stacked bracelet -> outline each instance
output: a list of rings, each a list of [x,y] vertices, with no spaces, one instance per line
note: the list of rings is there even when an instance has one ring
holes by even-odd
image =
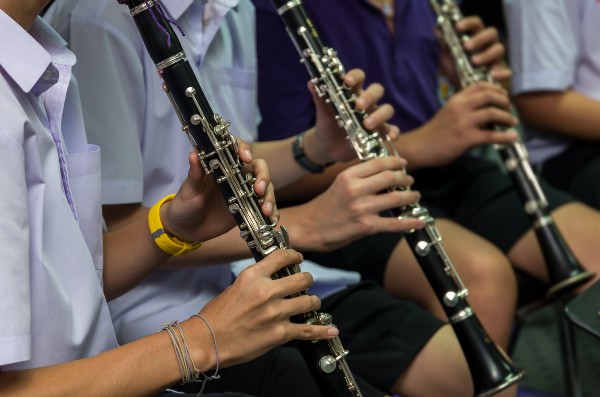
[[[191,317],[198,317],[204,321],[211,333],[215,347],[216,357],[216,365],[214,373],[209,376],[201,372],[196,366],[193,360],[182,328],[178,321],[165,323],[162,330],[166,331],[173,345],[180,372],[181,378],[180,384],[186,384],[192,382],[202,382],[198,396],[203,392],[207,381],[212,380],[221,379],[218,374],[220,363],[218,346],[216,336],[213,329],[207,320],[201,314],[196,314]]]
[[[306,170],[312,173],[322,173],[326,167],[334,164],[334,161],[323,165],[315,163],[309,159],[306,155],[304,145],[304,137],[305,131],[296,136],[292,144],[292,153],[294,158],[299,165]]]
[[[175,195],[171,194],[158,201],[150,210],[148,216],[148,222],[151,235],[157,245],[164,251],[172,255],[183,255],[200,247],[204,243],[198,242],[188,242],[182,241],[173,236],[171,236],[164,230],[160,216],[160,209],[163,204],[173,199]]]
[[[214,331],[210,324],[201,314],[195,314],[191,317],[197,317],[202,319],[207,326],[211,333],[213,340],[215,348],[216,356],[216,365],[214,373],[210,377],[203,373],[202,374],[204,378],[202,382],[202,386],[198,394],[199,396],[203,391],[207,381],[220,379],[220,376],[218,374],[220,364],[219,355],[219,351],[216,336]]]
[[[183,331],[180,325],[177,321],[164,324],[163,329],[166,331],[170,338],[174,348],[181,375],[181,380],[180,384],[184,384],[192,382],[201,382],[200,378],[201,372],[197,369],[193,360],[186,341],[184,337]]]

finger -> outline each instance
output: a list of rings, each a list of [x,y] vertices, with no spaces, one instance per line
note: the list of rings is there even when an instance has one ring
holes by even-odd
[[[365,79],[365,72],[360,69],[352,69],[346,73],[343,79],[345,85],[354,90],[360,89]]]
[[[486,66],[490,65],[497,64],[503,61],[505,52],[505,47],[499,43],[495,43],[488,47],[483,51],[476,54],[471,57],[471,61],[476,65],[481,66]]]
[[[483,22],[480,17],[476,16],[466,16],[456,23],[456,28],[459,32],[475,34],[483,30],[485,26],[484,26]]]
[[[360,182],[362,190],[367,193],[374,194],[390,189],[394,189],[398,187],[405,187],[410,186],[414,183],[414,179],[403,171],[393,170],[385,170],[383,171],[363,179]]]
[[[255,192],[259,197],[263,197],[266,193],[269,185],[271,182],[270,178],[270,174],[268,165],[265,161],[261,159],[257,159],[251,163],[249,171],[255,176],[256,180],[253,186]]]
[[[466,51],[473,52],[479,52],[499,41],[498,31],[494,27],[489,27],[479,31],[470,38],[470,39],[465,42],[464,47]]]
[[[507,96],[506,90],[499,85],[491,82],[485,81],[481,81],[464,88],[460,91],[459,91],[457,95],[464,95],[465,97],[483,91],[493,91]]]
[[[199,181],[205,174],[197,154],[194,152],[190,152],[188,155],[188,159],[189,167],[188,176],[191,181]]]
[[[371,130],[375,130],[383,127],[385,123],[393,117],[394,113],[394,109],[390,104],[385,104],[379,107],[366,118],[364,119],[363,123],[364,127]]]
[[[289,323],[287,331],[287,341],[292,340],[317,340],[330,339],[335,337],[339,335],[339,331],[336,327],[330,326],[326,326],[302,324],[297,324]]]
[[[482,128],[491,124],[497,124],[509,126],[515,126],[518,124],[518,120],[510,113],[504,110],[498,108],[492,107],[487,107],[476,111],[471,114],[471,120],[474,125],[482,126]]]
[[[520,136],[517,131],[513,129],[510,129],[504,132],[498,132],[494,130],[486,130],[482,131],[484,139],[481,143],[490,144],[508,144],[519,140]]]
[[[237,139],[238,147],[238,154],[241,160],[246,164],[248,164],[252,162],[253,156],[252,158],[252,153],[250,145],[245,142],[240,138],[235,138]]]
[[[313,284],[314,280],[311,274],[307,272],[299,272],[288,276],[282,277],[274,281],[275,286],[273,291],[274,295],[281,298],[288,297],[295,294],[306,291],[309,287]]]
[[[295,315],[307,313],[318,310],[321,306],[321,300],[315,295],[305,294],[303,295],[283,300],[280,305],[281,314],[283,318],[288,318]]]
[[[386,135],[393,141],[397,140],[400,136],[400,132],[401,132],[399,127],[395,125],[386,123],[382,129],[379,131],[383,134]]]
[[[384,211],[396,209],[404,207],[408,205],[416,204],[420,199],[421,196],[419,192],[415,191],[395,191],[378,194],[364,201],[364,206],[362,212],[377,215]]]
[[[261,206],[261,211],[262,209],[264,215],[273,220],[279,220],[279,214],[276,205],[276,200],[274,192],[274,188],[272,184],[269,184],[266,192],[263,197],[263,202]]]
[[[478,109],[486,107],[494,107],[502,109],[506,111],[510,110],[511,106],[510,100],[507,93],[504,91],[485,89],[472,94],[466,99],[466,103],[469,109]]]
[[[490,72],[491,75],[494,80],[500,83],[505,83],[510,82],[510,81],[512,77],[512,70],[504,65],[498,64],[500,65],[494,65],[494,66]]]
[[[395,156],[391,156],[389,157],[375,158],[350,167],[342,172],[339,176],[346,175],[342,177],[350,177],[365,178],[379,173],[386,170],[403,170],[407,163],[405,159]]]
[[[426,221],[420,219],[409,217],[379,217],[377,228],[378,232],[401,232],[410,230],[415,229],[420,229],[427,225]]]
[[[324,98],[320,97],[315,88],[312,82],[308,81],[307,86],[311,93],[315,107],[317,116],[315,117],[318,119],[325,118],[323,117],[335,115],[334,114],[333,108],[325,102]]]
[[[302,255],[298,252],[292,249],[279,249],[270,254],[264,259],[253,265],[257,271],[261,274],[270,278],[272,274],[285,267],[291,265],[300,264],[303,259]]]
[[[364,90],[360,94],[355,101],[355,105],[356,109],[361,110],[366,110],[372,108],[382,97],[384,93],[384,88],[381,84],[375,83],[370,85]]]

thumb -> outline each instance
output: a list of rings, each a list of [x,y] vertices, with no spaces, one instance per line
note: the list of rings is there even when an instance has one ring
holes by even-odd
[[[307,84],[308,90],[311,92],[314,104],[315,104],[317,119],[318,119],[322,116],[331,114],[333,111],[329,105],[325,102],[326,98],[325,96],[319,96],[319,94],[313,83],[309,81]]]

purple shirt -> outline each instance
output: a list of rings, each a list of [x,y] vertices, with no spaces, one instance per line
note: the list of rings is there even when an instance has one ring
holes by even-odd
[[[366,72],[367,84],[378,81],[385,87],[386,93],[382,101],[393,105],[397,112],[391,122],[399,126],[402,131],[408,131],[420,126],[430,119],[440,107],[437,95],[440,48],[434,33],[435,19],[428,2],[423,0],[396,0],[395,32],[391,33],[387,27],[384,15],[366,0],[303,0],[304,8],[315,26],[324,44],[335,49],[346,70],[361,68]],[[259,104],[263,120],[258,132],[261,140],[281,139],[300,132],[312,126],[315,118],[312,98],[306,87],[309,76],[305,67],[298,62],[300,58],[270,0],[253,0],[256,8],[259,69]]]

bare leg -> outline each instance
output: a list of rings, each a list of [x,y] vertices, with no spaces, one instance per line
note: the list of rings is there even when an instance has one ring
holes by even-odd
[[[445,219],[436,220],[436,224],[443,238],[444,247],[469,292],[469,303],[494,341],[504,348],[508,345],[510,337],[516,303],[516,284],[511,266],[505,256],[493,245],[482,238],[453,222]],[[384,287],[395,297],[414,301],[442,320],[447,321],[444,311],[408,246],[404,239],[394,250],[388,262],[384,278]]]
[[[408,397],[429,397],[433,396],[456,397],[469,397],[474,395],[470,373],[466,362],[455,335],[450,326],[446,325],[436,333],[393,385],[392,392]],[[497,395],[503,397],[516,396],[516,387],[514,386]]]

